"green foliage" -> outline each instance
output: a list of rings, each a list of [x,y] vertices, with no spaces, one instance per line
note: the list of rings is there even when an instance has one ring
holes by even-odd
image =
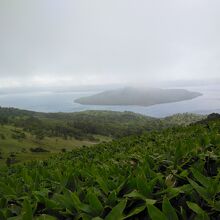
[[[117,220],[122,219],[123,219],[123,212],[126,206],[126,202],[127,202],[126,200],[122,200],[121,202],[114,207],[112,208],[111,212],[107,215],[105,219],[108,220],[114,220],[119,219]]]
[[[182,114],[177,114],[170,116],[164,118],[163,120],[168,124],[175,125],[179,125],[183,126],[184,124],[184,126],[189,125],[193,123],[195,123],[202,120],[206,119],[206,116],[196,114],[188,113],[184,113]]]
[[[154,220],[168,220],[168,219],[165,214],[153,205],[147,205],[148,212],[151,219]]]
[[[137,136],[137,135],[126,137],[107,143],[102,143],[97,145],[75,149],[70,152],[63,152],[44,161],[35,161],[24,164],[18,164],[0,168],[0,219],[90,219],[98,220],[103,219],[147,219],[158,220],[197,219],[212,220],[220,218],[220,150],[219,152],[220,142],[218,138],[213,141],[214,137],[219,137],[220,120],[216,120],[203,124],[199,124],[182,127],[171,128],[160,131],[154,131]],[[201,137],[205,137],[205,141],[201,141]]]
[[[168,220],[178,220],[178,217],[175,210],[172,206],[169,200],[165,197],[164,197],[162,205],[162,208],[163,212]]]
[[[36,140],[41,140],[48,136],[52,136],[61,137],[65,139],[69,137],[73,137],[79,140],[85,140],[96,141],[93,135],[98,135],[109,136],[115,138],[120,138],[126,136],[137,134],[141,134],[144,132],[154,130],[160,130],[164,128],[181,125],[187,125],[201,120],[207,117],[194,114],[179,114],[169,117],[161,119],[154,118],[130,112],[100,111],[89,111],[70,113],[41,113],[10,108],[0,108],[0,123],[13,125],[17,127],[23,128],[24,131],[31,132],[36,138]],[[26,138],[19,134],[13,134],[17,138]]]

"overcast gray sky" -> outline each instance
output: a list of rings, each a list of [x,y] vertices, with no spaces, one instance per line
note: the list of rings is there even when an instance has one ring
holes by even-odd
[[[80,0],[0,0],[0,87],[17,86],[58,85],[77,85],[119,83],[137,83],[150,82],[156,80],[169,80],[215,78],[219,77],[220,65],[220,0],[214,0]]]

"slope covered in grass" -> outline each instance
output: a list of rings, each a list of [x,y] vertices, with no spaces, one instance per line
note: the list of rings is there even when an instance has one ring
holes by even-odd
[[[68,153],[57,156],[45,161],[37,161],[23,165],[18,165],[1,169],[0,184],[0,213],[1,219],[18,216],[22,219],[32,219],[33,215],[37,219],[143,219],[162,220],[175,219],[218,219],[220,211],[220,149],[220,121],[216,119],[208,123],[168,129],[158,132],[147,133],[140,136],[132,136],[106,143],[74,150]]]
[[[73,149],[78,146],[89,145],[99,142],[136,134],[140,134],[154,130],[161,130],[170,127],[189,124],[201,120],[205,118],[205,116],[190,114],[180,114],[161,119],[146,116],[130,112],[96,111],[88,111],[72,113],[42,113],[11,108],[0,108],[0,164],[6,163],[8,159],[13,163],[25,161],[32,159],[39,159],[46,158],[62,151],[68,151]],[[38,152],[32,152],[31,148],[41,148],[46,151]]]
[[[154,118],[130,112],[101,111],[89,111],[70,113],[42,113],[22,110],[11,108],[0,108],[0,124],[7,124],[22,128],[26,131],[38,136],[49,136],[54,137],[56,136],[65,138],[70,137],[80,140],[94,140],[93,135],[101,135],[116,138],[122,137],[134,134],[140,134],[145,131],[158,130],[172,126],[189,124],[203,119],[205,116],[190,114],[177,115],[162,119]]]
[[[59,153],[63,151],[70,151],[75,148],[80,147],[84,145],[92,145],[101,141],[109,141],[109,138],[104,137],[100,136],[95,136],[95,140],[92,141],[88,140],[78,140],[74,138],[67,138],[65,139],[61,137],[51,137],[47,136],[41,137],[34,135],[27,131],[25,131],[21,128],[16,127],[12,125],[0,125],[0,166],[6,163],[7,160],[10,159],[12,163],[17,163],[26,161],[34,159],[44,159],[49,157],[52,155]],[[37,149],[35,148],[41,149],[41,152],[34,152],[33,149]]]

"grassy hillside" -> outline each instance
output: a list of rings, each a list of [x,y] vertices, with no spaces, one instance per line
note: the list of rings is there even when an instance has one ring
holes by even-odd
[[[208,116],[195,114],[189,113],[184,113],[182,114],[177,114],[163,118],[163,123],[165,123],[167,125],[184,126],[189,125],[206,119],[207,117]]]
[[[99,142],[136,134],[140,134],[154,130],[159,130],[174,126],[185,125],[205,118],[204,116],[188,114],[181,114],[162,119],[158,119],[130,112],[95,111],[90,111],[71,113],[41,113],[11,108],[0,108],[0,164],[5,164],[6,162],[15,163],[35,159],[42,159],[61,152],[62,151],[68,151],[84,145],[88,146]],[[32,152],[36,148],[41,148],[40,152]]]
[[[11,124],[15,126],[20,127],[27,131],[39,136],[58,136],[66,138],[67,137],[73,137],[79,140],[85,139],[94,140],[93,135],[101,135],[115,137],[121,137],[126,136],[131,134],[140,133],[144,130],[148,130],[157,129],[163,127],[161,121],[157,119],[129,112],[122,112],[100,111],[90,111],[71,113],[46,113],[30,112],[16,109],[0,108],[0,121],[3,124]]]
[[[62,219],[115,219],[150,219],[154,220],[199,219],[220,219],[220,205],[220,120],[216,119],[203,124],[199,124],[182,127],[171,128],[160,131],[154,131],[138,136],[132,136],[116,140],[110,143],[103,143],[90,147],[86,147],[56,156],[45,161],[37,161],[23,165],[16,165],[6,168],[1,167],[0,186],[0,218],[4,220],[14,216],[18,219]]]
[[[7,124],[22,128],[27,131],[40,138],[45,136],[56,137],[61,137],[65,138],[72,137],[79,140],[87,140],[94,141],[94,135],[108,136],[113,138],[117,138],[127,136],[134,134],[140,134],[146,131],[159,130],[172,126],[186,124],[198,121],[204,118],[204,116],[190,114],[178,115],[163,119],[154,118],[130,112],[99,111],[89,111],[70,113],[42,113],[27,111],[11,108],[0,108],[0,124]]]
[[[49,157],[55,154],[65,151],[70,151],[74,149],[85,145],[87,146],[92,145],[101,141],[109,141],[110,139],[105,137],[99,136],[95,136],[96,140],[95,141],[83,140],[79,140],[72,138],[67,138],[65,139],[61,137],[45,137],[40,139],[35,135],[14,126],[10,125],[0,125],[0,165],[5,164],[8,158],[11,158],[12,163],[23,162],[28,160],[37,159],[44,159]],[[39,148],[44,149],[39,152],[32,152],[32,149],[37,149],[35,148]]]

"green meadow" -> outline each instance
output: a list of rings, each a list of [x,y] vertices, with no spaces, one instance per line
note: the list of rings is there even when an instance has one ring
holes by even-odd
[[[28,132],[23,131],[23,129],[10,125],[0,125],[0,150],[1,154],[0,165],[4,165],[6,163],[6,159],[12,155],[14,155],[15,159],[15,163],[23,162],[32,160],[37,159],[45,159],[53,155],[60,153],[64,151],[70,151],[76,148],[83,146],[88,146],[93,145],[101,141],[108,141],[111,139],[100,135],[95,136],[96,141],[82,140],[78,140],[73,137],[69,137],[65,139],[62,137],[45,137],[39,140],[36,136]],[[49,152],[31,152],[31,149],[40,147]]]

